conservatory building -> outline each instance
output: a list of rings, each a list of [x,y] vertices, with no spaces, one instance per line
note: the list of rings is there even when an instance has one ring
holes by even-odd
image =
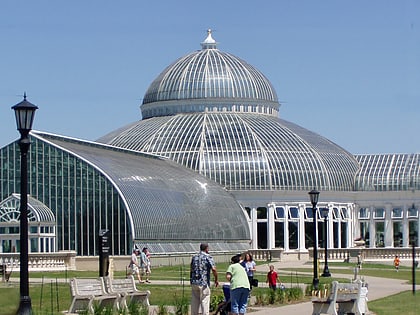
[[[128,255],[134,243],[160,253],[197,251],[199,241],[209,241],[213,251],[238,251],[261,248],[266,249],[282,248],[286,252],[306,252],[316,242],[320,242],[326,230],[328,248],[350,248],[362,241],[368,247],[406,247],[413,241],[418,247],[419,229],[420,171],[420,154],[354,155],[320,135],[279,117],[280,107],[276,91],[270,81],[256,68],[234,55],[221,51],[209,31],[199,50],[186,54],[165,68],[156,78],[145,93],[141,107],[142,118],[108,134],[93,142],[40,132],[32,133],[29,195],[49,208],[55,221],[54,249],[59,250],[75,250],[82,256],[95,254],[97,247],[96,235],[101,228],[112,231],[114,255]],[[0,200],[5,200],[18,192],[18,145],[13,143],[0,150]],[[315,212],[307,194],[312,189],[319,190],[320,198]],[[313,240],[314,221],[318,221],[318,238]]]

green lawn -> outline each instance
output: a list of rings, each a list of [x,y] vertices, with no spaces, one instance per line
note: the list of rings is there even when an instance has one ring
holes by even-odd
[[[30,278],[44,278],[44,284],[30,284],[30,293],[34,315],[41,315],[60,314],[69,307],[71,302],[69,285],[55,280],[56,279],[69,279],[73,277],[98,277],[98,272],[70,271],[66,272],[30,272]],[[188,266],[175,266],[171,267],[157,267],[152,270],[152,284],[139,288],[146,288],[151,291],[150,301],[152,305],[173,305],[183,297],[190,299],[189,279]],[[407,292],[375,301],[369,301],[368,308],[378,315],[399,314],[413,314],[420,309],[420,291],[414,298],[411,292]],[[15,314],[19,301],[19,282],[15,281],[11,283],[0,283],[0,315],[10,315]],[[364,264],[360,276],[371,276],[391,278],[404,280],[411,283],[411,268],[402,266],[398,274],[390,265],[372,264]],[[279,274],[283,282],[295,284],[310,284],[312,280],[312,269],[310,263],[304,268],[281,270]],[[320,278],[320,284],[328,283],[334,280],[347,281],[353,273],[354,265],[343,263],[331,263],[330,268],[332,278]],[[186,286],[178,285],[171,286],[153,284],[153,280],[175,280],[179,283],[185,282]],[[224,283],[224,271],[228,268],[228,263],[218,263],[219,281]],[[265,282],[265,272],[257,272],[256,277],[261,283]],[[212,295],[222,295],[221,287],[213,289]],[[348,274],[349,278],[335,278],[333,274]],[[416,281],[419,285],[420,273],[420,267],[416,271]],[[124,277],[123,272],[117,272],[114,277]],[[260,266],[267,262],[258,262]],[[12,277],[18,277],[18,274],[13,274]]]
[[[394,315],[398,314],[405,315],[415,315],[420,314],[420,292],[416,292],[414,296],[411,291],[407,291],[395,295],[373,301],[369,302],[368,305],[369,310],[373,312],[378,315]]]

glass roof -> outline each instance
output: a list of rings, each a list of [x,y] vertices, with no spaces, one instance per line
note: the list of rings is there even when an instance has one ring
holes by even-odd
[[[357,175],[356,180],[356,189],[364,191],[393,191],[416,190],[420,190],[420,154],[379,154],[377,155],[357,155],[355,156],[361,167],[360,171]]]
[[[129,149],[167,157],[212,179],[231,190],[309,190],[315,187],[322,190],[353,191],[354,178],[359,167],[357,162],[351,154],[330,141],[312,132],[287,121],[271,116],[254,114],[225,112],[227,113],[200,113],[151,118],[139,121],[99,139],[100,142]]]
[[[62,149],[70,152],[90,164],[101,172],[117,187],[131,217],[134,234],[134,238],[138,240],[170,240],[174,242],[184,240],[204,240],[211,241],[220,240],[224,242],[246,240],[250,238],[247,221],[242,209],[232,196],[220,186],[204,177],[169,160],[109,147],[94,143],[37,132],[33,132],[34,136]]]
[[[28,221],[47,223],[55,223],[55,217],[52,211],[44,204],[38,200],[29,195],[28,196]],[[0,222],[8,222],[15,218],[16,212],[19,216],[15,219],[19,220],[20,215],[20,194],[14,193],[8,197],[0,203]]]
[[[277,115],[279,106],[276,92],[267,78],[255,68],[237,57],[217,49],[217,44],[211,36],[211,30],[209,30],[207,39],[202,43],[202,50],[196,51],[180,58],[165,69],[152,83],[145,94],[141,109],[143,118],[166,115],[170,115],[180,112],[193,112],[212,111],[216,109],[222,111],[242,111],[247,110],[248,106],[254,107],[263,113]],[[184,100],[189,100],[185,104]]]

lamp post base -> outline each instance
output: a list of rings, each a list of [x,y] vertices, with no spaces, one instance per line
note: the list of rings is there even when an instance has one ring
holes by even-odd
[[[331,277],[331,273],[329,271],[328,266],[325,266],[323,273],[320,275],[323,277]]]
[[[31,300],[30,296],[21,296],[20,298],[20,302],[18,312],[17,310],[17,315],[32,315],[33,313],[32,311]]]
[[[313,281],[313,288],[314,290],[318,290],[319,288],[319,280],[318,278],[314,278]]]

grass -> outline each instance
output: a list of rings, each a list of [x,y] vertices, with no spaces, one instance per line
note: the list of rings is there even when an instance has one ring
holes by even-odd
[[[34,315],[60,314],[70,306],[71,300],[69,284],[62,281],[74,277],[98,277],[98,272],[78,271],[69,271],[67,272],[30,272],[30,278],[45,278],[44,283],[30,283],[30,293]],[[189,271],[188,266],[172,266],[170,267],[156,267],[152,271],[152,284],[141,286],[140,290],[146,288],[151,291],[150,301],[152,305],[176,305],[183,297],[190,301],[191,291],[188,285],[189,281]],[[374,301],[369,301],[368,305],[369,309],[378,315],[399,314],[416,314],[414,310],[418,311],[420,304],[420,293],[413,297],[412,292],[407,292]],[[411,281],[411,268],[402,266],[397,274],[391,265],[377,264],[364,264],[360,272],[361,276],[371,276],[398,279],[409,282]],[[19,281],[7,283],[0,283],[0,315],[10,315],[15,314],[19,301]],[[279,272],[280,279],[291,286],[302,284],[310,284],[312,280],[312,268],[308,264],[308,268],[284,269]],[[334,280],[342,281],[348,281],[353,274],[354,264],[342,263],[332,263],[328,265],[333,277],[329,278],[320,278],[320,284],[329,283]],[[217,265],[220,283],[224,281],[224,271],[228,268],[228,263],[221,263]],[[153,283],[154,280],[173,280],[178,281],[178,285],[157,285]],[[265,283],[266,272],[257,272],[256,277],[260,283]],[[212,295],[219,296],[223,294],[221,287],[212,289]],[[335,278],[333,274],[349,274],[347,278]],[[419,284],[420,274],[420,267],[416,271],[417,284]],[[124,277],[124,272],[116,272],[114,277]],[[258,294],[259,288],[253,289],[253,294]],[[257,262],[261,266],[268,262]],[[18,273],[14,273],[12,277],[18,277]],[[62,282],[54,280],[60,278]],[[181,285],[183,279],[185,286]]]
[[[369,302],[368,305],[370,311],[378,315],[392,315],[399,314],[410,315],[414,315],[419,314],[420,302],[420,292],[417,292],[414,296],[411,291],[407,291],[401,293],[384,298]]]

